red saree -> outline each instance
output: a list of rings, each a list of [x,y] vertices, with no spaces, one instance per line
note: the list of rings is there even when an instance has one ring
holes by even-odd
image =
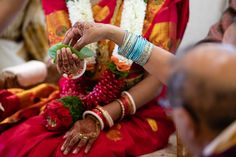
[[[137,111],[137,112],[134,116],[128,117],[108,130],[102,131],[99,137],[93,146],[92,150],[86,156],[82,151],[76,155],[71,154],[67,156],[82,156],[113,157],[136,156],[153,152],[166,146],[170,135],[175,130],[172,122],[166,115],[163,109],[158,105],[156,100],[153,100]],[[61,151],[60,148],[64,141],[62,138],[63,134],[61,133],[47,131],[42,124],[42,115],[37,115],[7,130],[0,135],[0,151],[1,157],[17,157],[30,156],[35,157],[64,156]],[[188,15],[188,0],[159,0],[161,1],[150,0],[148,7],[144,26],[143,35],[151,42],[166,49],[174,51],[177,47],[183,35],[187,23]],[[70,26],[67,9],[64,0],[42,0],[43,6],[46,16],[48,34],[50,43],[53,44],[62,40],[65,32]],[[111,23],[117,0],[101,0],[99,4],[93,7],[94,13],[94,18],[96,22]],[[29,108],[35,104],[31,104],[27,105],[25,103],[25,109]],[[17,121],[24,120],[16,116]],[[114,24],[118,24],[120,22],[115,20]],[[41,106],[35,106],[38,109],[43,106],[41,103]],[[186,13],[185,17],[182,13]],[[129,76],[137,76],[133,74]],[[21,99],[19,95],[17,99]]]

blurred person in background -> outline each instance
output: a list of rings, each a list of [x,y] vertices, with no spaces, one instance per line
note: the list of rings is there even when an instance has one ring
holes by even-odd
[[[26,0],[20,0],[14,1],[10,0],[2,0],[0,3],[1,4],[0,27],[0,70],[6,67],[17,65],[33,59],[38,60],[44,60],[48,46],[47,41],[42,10],[39,0],[34,0],[30,1]]]
[[[228,27],[232,24],[234,19],[236,16],[236,11],[232,8],[230,7],[228,8],[224,11],[220,20],[220,21],[215,24],[211,27],[207,37],[207,39],[219,41],[222,41],[223,37],[224,34]]]
[[[236,12],[236,0],[230,0],[229,2],[229,6],[235,10]]]
[[[235,46],[236,46],[236,19],[235,17],[234,21],[229,27],[224,34],[223,39],[223,43],[226,43],[231,44]]]

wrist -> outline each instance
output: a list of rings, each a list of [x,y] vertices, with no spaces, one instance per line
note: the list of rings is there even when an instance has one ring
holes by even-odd
[[[120,46],[121,44],[122,46],[124,35],[125,37],[125,30],[122,29],[118,27],[111,25],[107,24],[106,23],[104,27],[105,31],[104,35],[105,39],[107,39],[113,41],[115,43]]]
[[[94,124],[95,126],[96,124],[96,128],[101,129],[101,127],[100,123],[97,119],[97,118],[91,115],[87,115],[89,116],[86,116],[85,120]]]

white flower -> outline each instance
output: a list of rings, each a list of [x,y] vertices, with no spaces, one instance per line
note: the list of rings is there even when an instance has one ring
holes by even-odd
[[[72,0],[67,2],[67,6],[69,13],[69,17],[72,25],[79,21],[82,22],[94,22],[94,20],[92,12],[92,7],[90,1],[91,0]],[[97,44],[98,43],[93,43],[86,46],[86,47],[90,48],[94,53],[96,57]],[[88,64],[92,64],[96,63],[95,58],[95,57],[91,57],[86,59]]]
[[[136,34],[141,35],[143,30],[144,21],[146,13],[146,3],[142,0],[124,0],[124,5],[121,19],[121,23],[120,27],[128,31]],[[116,45],[114,50],[113,51],[113,56],[117,57],[120,61],[124,62],[129,65],[131,65],[133,62],[118,54],[118,46]]]
[[[141,35],[143,30],[144,20],[146,12],[146,8],[147,4],[142,0],[124,0],[124,5],[121,19],[121,23],[120,27],[130,32]],[[71,23],[73,24],[78,21],[81,21],[94,22],[91,6],[90,0],[71,0],[67,2],[67,6],[69,11],[69,15]],[[113,55],[116,57],[121,61],[125,62],[129,65],[130,65],[134,62],[123,57],[118,54],[118,46],[116,45],[113,51]],[[94,43],[87,46],[89,48],[96,52],[97,47],[97,43]],[[89,58],[88,61],[89,63],[94,62],[95,62],[95,58]]]

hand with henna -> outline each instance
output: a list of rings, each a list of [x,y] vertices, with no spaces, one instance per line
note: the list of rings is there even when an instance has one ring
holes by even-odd
[[[65,74],[69,75],[74,74],[77,72],[80,66],[80,61],[78,57],[74,54],[73,55],[70,49],[71,48],[62,48],[62,49],[57,51],[57,61],[56,59],[57,68],[60,74]]]
[[[80,23],[78,21],[75,25],[66,32],[65,37],[62,43],[68,45],[69,45],[78,50],[82,48],[86,45],[93,42],[103,39],[102,33],[103,31],[102,30],[104,26],[104,24],[103,24],[84,22]],[[71,74],[76,74],[76,73],[81,67],[79,58],[74,54],[72,54],[71,50],[68,48],[61,48],[63,49],[57,51],[57,61],[56,59],[57,67],[58,71],[62,74],[73,75]]]
[[[88,44],[95,42],[96,42],[105,38],[106,32],[107,31],[106,24],[97,23],[87,22],[77,22],[75,25],[66,32],[65,37],[63,41],[63,44],[65,44],[69,45],[78,50],[79,50]]]
[[[85,148],[83,152],[88,153],[92,147],[93,143],[95,142],[98,137],[100,133],[100,127],[99,123],[96,118],[95,118],[91,116],[87,116],[85,119],[77,121],[74,125],[72,129],[66,133],[64,137],[65,141],[62,146],[61,149],[61,150],[65,156],[66,155],[72,152],[74,154],[80,153],[81,149]]]

